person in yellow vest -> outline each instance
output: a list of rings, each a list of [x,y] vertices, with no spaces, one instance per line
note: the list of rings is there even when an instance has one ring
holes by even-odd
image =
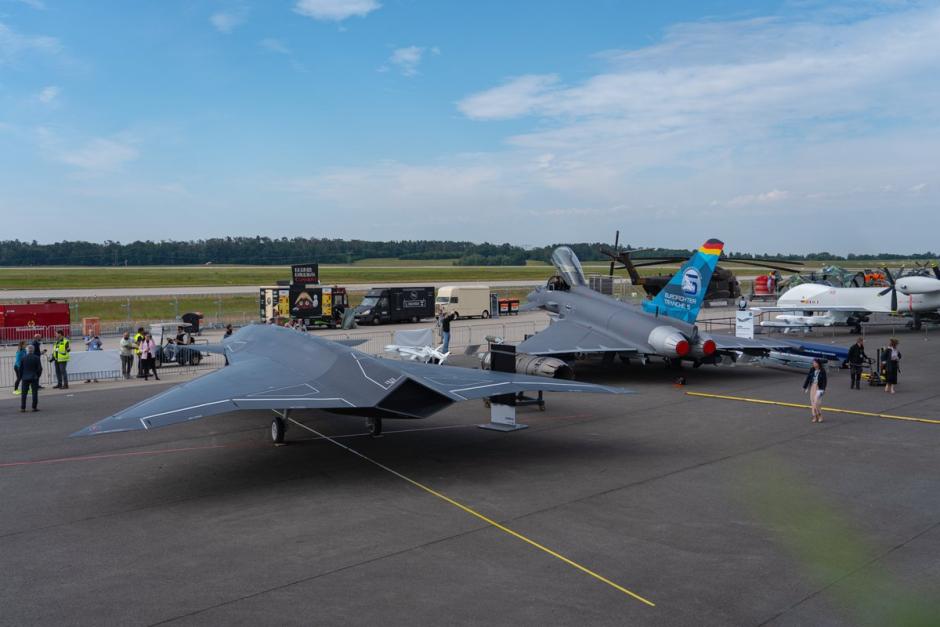
[[[51,360],[54,362],[57,385],[53,387],[60,389],[68,389],[68,384],[67,365],[70,358],[70,341],[64,334],[64,330],[58,330]]]
[[[143,378],[142,358],[141,355],[142,352],[141,345],[144,340],[144,327],[139,327],[136,334],[134,335],[135,353],[137,357],[137,378]]]

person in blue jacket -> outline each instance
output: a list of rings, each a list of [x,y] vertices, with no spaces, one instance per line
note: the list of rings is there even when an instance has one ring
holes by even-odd
[[[27,353],[26,348],[26,341],[24,340],[19,342],[15,357],[14,363],[15,381],[13,389],[13,395],[20,395],[20,384],[22,377],[22,361]]]
[[[803,391],[810,393],[810,399],[812,422],[823,422],[821,410],[821,400],[825,392],[827,385],[827,376],[826,372],[822,367],[822,363],[820,359],[814,359],[804,382]]]

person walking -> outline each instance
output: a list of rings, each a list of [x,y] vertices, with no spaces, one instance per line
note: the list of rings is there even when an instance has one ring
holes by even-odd
[[[32,412],[38,412],[38,397],[39,381],[43,371],[42,360],[34,351],[31,344],[27,349],[27,353],[24,357],[22,363],[22,379],[21,384],[22,388],[20,412],[25,412],[27,399],[30,389],[32,392]]]
[[[803,391],[810,393],[810,399],[812,422],[823,422],[821,410],[821,400],[825,392],[827,385],[827,375],[819,359],[814,359],[804,382]]]
[[[136,334],[134,335],[135,351],[137,358],[137,378],[143,378],[143,360],[141,354],[141,349],[140,347],[144,340],[144,327],[139,327]]]
[[[155,380],[160,380],[157,374],[156,365],[156,345],[150,333],[146,333],[144,338],[140,346],[141,354],[141,361],[143,365],[143,376],[145,380],[149,380],[149,374],[151,370]]]
[[[885,388],[886,393],[894,394],[900,369],[899,364],[902,355],[898,349],[899,342],[897,338],[890,338],[888,346],[883,349],[882,357],[884,366],[885,378],[886,383]]]
[[[19,342],[17,350],[15,354],[14,365],[15,381],[13,389],[13,395],[20,395],[20,385],[22,377],[22,359],[27,355],[26,342],[27,341],[23,340]]]
[[[125,380],[130,379],[134,361],[136,346],[135,342],[130,337],[130,333],[125,331],[120,342],[120,355],[122,367],[122,375]]]
[[[54,387],[58,389],[69,389],[67,367],[70,356],[70,341],[65,335],[63,330],[58,330],[57,337],[53,351],[53,355],[51,359],[54,363],[57,383]]]
[[[870,361],[864,350],[864,341],[862,337],[858,337],[856,341],[850,348],[848,352],[848,359],[850,370],[850,389],[860,389],[860,383],[863,366],[866,361]]]

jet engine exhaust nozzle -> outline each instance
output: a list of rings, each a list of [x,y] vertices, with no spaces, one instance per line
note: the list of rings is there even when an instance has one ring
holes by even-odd
[[[573,369],[564,361],[554,357],[530,355],[523,353],[516,353],[516,373],[522,374],[569,380],[574,379]],[[487,370],[491,369],[491,352],[484,352],[480,356],[482,370]]]
[[[671,326],[661,326],[653,329],[649,336],[648,341],[651,346],[659,353],[666,356],[684,357],[689,354],[691,347],[687,338],[677,329]]]

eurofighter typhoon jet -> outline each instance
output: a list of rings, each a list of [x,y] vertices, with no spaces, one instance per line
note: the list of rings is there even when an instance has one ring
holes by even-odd
[[[383,418],[419,419],[427,417],[456,402],[527,391],[631,393],[627,390],[571,381],[561,382],[538,377],[379,358],[350,348],[359,341],[336,342],[290,329],[269,325],[252,325],[242,328],[221,344],[200,349],[224,353],[228,365],[218,370],[172,388],[91,425],[72,435],[81,436],[136,430],[146,430],[239,410],[274,410],[270,436],[275,443],[283,442],[289,411],[296,409],[316,409],[365,418],[373,435],[381,434]]]
[[[766,356],[775,351],[799,351],[799,343],[741,338],[729,335],[700,333],[695,324],[709,281],[725,244],[717,239],[709,239],[687,261],[653,300],[643,302],[641,306],[622,302],[589,288],[579,260],[569,247],[558,247],[551,256],[558,274],[544,287],[540,287],[529,294],[526,308],[539,307],[553,315],[554,320],[548,327],[518,345],[517,351],[531,355],[576,356],[582,354],[604,354],[609,360],[618,354],[624,362],[637,357],[643,364],[651,357],[662,357],[672,364],[687,360],[697,365],[720,363],[724,354],[734,359],[741,355]]]

